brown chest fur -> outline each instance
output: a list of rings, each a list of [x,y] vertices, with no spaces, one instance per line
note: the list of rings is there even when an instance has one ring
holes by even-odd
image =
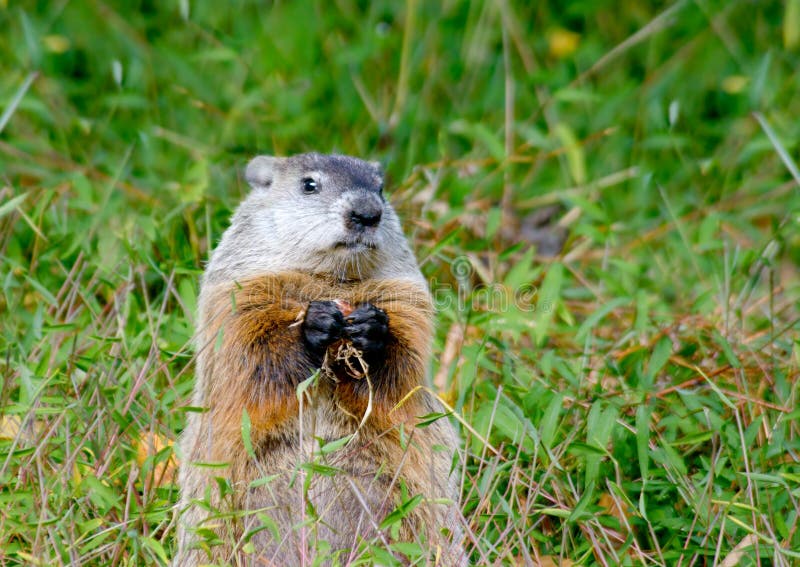
[[[335,548],[355,548],[359,541],[389,537],[377,525],[396,504],[401,492],[424,495],[426,499],[402,524],[399,539],[424,541],[442,548],[448,564],[461,564],[458,548],[445,533],[457,533],[455,505],[435,504],[433,499],[458,499],[450,460],[457,438],[446,419],[421,428],[414,427],[418,417],[442,410],[436,398],[423,387],[432,336],[432,305],[427,289],[402,279],[349,284],[292,272],[205,289],[201,301],[201,325],[194,404],[208,408],[205,413],[192,414],[182,444],[185,461],[229,464],[225,468],[182,467],[181,480],[184,502],[203,497],[211,486],[211,507],[266,511],[279,526],[283,538],[278,542],[267,529],[252,536],[259,557],[266,561],[283,558],[279,564],[291,565],[307,552],[312,539],[325,539]],[[338,300],[353,305],[369,302],[387,312],[390,331],[383,364],[364,379],[354,379],[333,363],[335,379],[321,375],[300,402],[296,387],[315,372],[315,364],[306,353],[300,323],[309,301]],[[214,523],[221,539],[244,541],[260,521],[256,512]],[[211,549],[211,559],[233,563],[251,561],[233,545]],[[189,551],[190,536],[184,536],[181,565],[195,565],[210,559],[204,551]],[[354,437],[344,448],[323,456],[319,451],[321,444],[350,435]],[[224,501],[215,491],[213,477],[224,477],[235,490]],[[332,467],[336,474],[312,475],[301,464],[310,460]],[[208,512],[190,507],[185,521],[194,525],[210,521]],[[243,435],[243,413],[250,419],[250,451]],[[305,521],[310,528],[297,528]]]

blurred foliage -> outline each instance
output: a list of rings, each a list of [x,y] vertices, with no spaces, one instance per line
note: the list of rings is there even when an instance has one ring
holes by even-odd
[[[0,2],[0,496],[0,564],[165,564],[173,549],[174,460],[171,443],[182,428],[192,382],[191,349],[197,282],[204,262],[246,189],[240,170],[254,153],[342,152],[384,161],[393,195],[440,303],[434,383],[460,415],[465,439],[464,508],[474,564],[718,564],[797,563],[800,478],[798,427],[800,150],[800,4],[796,1],[701,0],[670,2],[599,1],[285,2],[112,2],[86,1]],[[531,230],[531,215],[552,205],[554,217],[540,230],[567,234],[561,253],[549,258]],[[493,303],[492,290],[506,291],[522,301]],[[373,548],[363,558],[386,560],[386,551]]]

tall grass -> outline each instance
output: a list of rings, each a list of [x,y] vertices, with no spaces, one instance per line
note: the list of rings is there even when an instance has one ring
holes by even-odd
[[[114,2],[86,0],[74,2],[0,2],[0,564],[165,565],[174,550],[175,454],[172,443],[183,427],[193,375],[191,347],[199,273],[245,189],[240,169],[257,152],[339,151],[384,161],[391,193],[440,302],[433,385],[455,410],[464,440],[463,503],[470,557],[478,565],[534,564],[791,565],[800,562],[799,281],[800,3],[707,0],[663,2],[353,2]],[[545,207],[551,220],[541,227],[535,219]],[[542,254],[564,235],[564,248]],[[498,292],[521,302],[491,300]]]

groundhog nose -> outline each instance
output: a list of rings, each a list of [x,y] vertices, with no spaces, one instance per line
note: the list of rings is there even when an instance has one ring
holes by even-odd
[[[355,227],[371,227],[375,226],[380,222],[382,215],[382,211],[377,208],[365,208],[358,210],[354,210],[350,212],[350,220]]]

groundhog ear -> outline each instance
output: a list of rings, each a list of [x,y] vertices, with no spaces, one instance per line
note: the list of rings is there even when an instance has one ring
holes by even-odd
[[[271,156],[264,155],[253,158],[248,164],[245,171],[245,179],[252,188],[257,189],[265,189],[270,187],[274,178],[274,170],[279,158]]]
[[[384,171],[383,165],[378,161],[370,161],[369,164],[373,168],[377,175],[378,175],[382,178],[383,177],[385,172]]]

